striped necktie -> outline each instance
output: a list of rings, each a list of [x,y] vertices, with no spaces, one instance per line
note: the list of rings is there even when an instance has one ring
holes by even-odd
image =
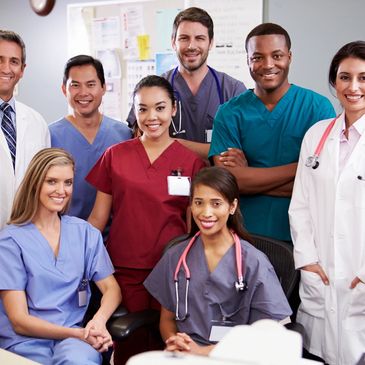
[[[11,112],[12,108],[11,107],[8,103],[4,102],[0,107],[3,113],[3,116],[1,124],[1,128],[7,141],[10,152],[12,158],[13,168],[15,169],[16,146],[16,131],[11,118]]]

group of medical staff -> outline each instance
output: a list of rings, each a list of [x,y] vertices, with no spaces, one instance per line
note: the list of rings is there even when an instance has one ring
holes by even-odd
[[[164,77],[150,75],[139,81],[133,95],[133,114],[140,133],[138,137],[108,147],[86,176],[86,181],[97,190],[95,202],[87,223],[81,219],[65,215],[70,204],[76,171],[74,158],[63,149],[51,148],[42,149],[32,159],[15,197],[8,225],[0,232],[0,347],[45,364],[77,363],[81,364],[102,363],[101,355],[113,344],[105,323],[121,301],[132,312],[148,308],[161,309],[160,331],[168,350],[206,354],[232,325],[251,323],[262,318],[285,320],[292,313],[270,261],[250,244],[250,238],[243,228],[240,208],[245,215],[245,206],[238,172],[251,158],[249,151],[228,150],[226,155],[217,149],[217,134],[226,129],[233,139],[246,139],[241,133],[233,134],[224,123],[212,134],[213,114],[204,128],[194,132],[194,122],[186,131],[180,108],[187,99],[175,87],[182,77],[177,68]],[[296,268],[301,271],[300,292],[301,301],[296,320],[305,327],[304,348],[331,365],[355,365],[365,347],[365,229],[362,224],[365,205],[365,41],[355,41],[344,45],[333,57],[329,70],[329,83],[344,110],[336,117],[315,122],[304,135],[298,165],[292,164],[295,180],[289,208],[290,229]],[[229,115],[234,119],[246,110],[231,109],[233,104],[241,105],[248,96],[260,103],[255,93],[229,78],[232,94],[243,93],[219,109],[220,123]],[[220,167],[211,167],[186,144],[174,138],[192,132],[199,137],[193,143],[212,142],[211,155]],[[83,328],[83,318],[90,299],[89,281],[94,281],[102,294],[101,307]],[[214,93],[214,104],[222,104],[225,98],[219,78],[229,76],[208,68],[209,87],[205,92]],[[122,364],[134,350],[133,344],[114,343],[114,364]],[[282,34],[270,33],[252,37],[270,42],[280,40],[287,49],[290,62],[290,47]],[[163,253],[166,242],[188,232],[190,238]],[[101,234],[112,217],[106,248]],[[269,84],[276,76],[273,71],[260,76]],[[296,87],[288,85],[282,98],[296,92]],[[204,27],[199,21],[184,20],[199,28]],[[252,216],[248,219],[260,226],[260,219]],[[2,110],[2,118],[9,118],[6,109]],[[224,132],[219,136],[223,148]],[[197,57],[193,52],[186,59]],[[183,41],[178,31],[177,41]],[[185,108],[199,108],[199,104]],[[273,57],[284,57],[278,52]],[[13,107],[20,113],[22,107]]]

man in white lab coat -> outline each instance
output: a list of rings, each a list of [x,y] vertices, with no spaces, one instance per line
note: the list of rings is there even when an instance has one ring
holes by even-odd
[[[15,192],[23,177],[26,169],[31,159],[38,150],[50,146],[49,134],[46,122],[40,114],[31,108],[15,100],[14,95],[14,88],[18,81],[22,78],[26,63],[25,45],[20,36],[12,31],[0,30],[0,120],[1,124],[0,133],[0,161],[1,165],[0,172],[0,230],[6,223],[10,214]],[[15,132],[15,152],[13,157],[11,154],[11,148],[6,136],[8,129],[4,127],[5,113],[8,122],[11,123],[12,127]],[[5,103],[10,104],[5,109]]]

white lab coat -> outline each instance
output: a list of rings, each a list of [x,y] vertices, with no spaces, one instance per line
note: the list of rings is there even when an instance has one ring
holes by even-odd
[[[320,164],[316,170],[305,166],[306,159],[313,154],[330,120],[322,121],[311,127],[306,134],[302,144],[299,163],[289,213],[294,250],[295,264],[297,268],[317,262],[322,266],[330,281],[330,286],[325,286],[317,274],[301,270],[300,294],[302,303],[299,309],[297,321],[304,325],[306,332],[304,343],[307,350],[325,359],[329,364],[354,365],[365,350],[365,284],[359,283],[355,289],[350,289],[350,283],[357,276],[365,283],[365,130],[355,147],[341,174],[339,174],[339,141],[345,115],[342,113],[329,135],[319,158]],[[362,175],[363,181],[357,177]]]
[[[13,201],[15,192],[24,176],[27,167],[34,154],[43,148],[50,146],[50,138],[47,124],[41,115],[31,108],[17,101],[15,102],[16,116],[16,129],[17,137],[15,174],[13,167],[9,149],[7,142],[3,133],[0,128],[0,159],[1,163],[0,174],[0,229],[3,228],[10,216]]]

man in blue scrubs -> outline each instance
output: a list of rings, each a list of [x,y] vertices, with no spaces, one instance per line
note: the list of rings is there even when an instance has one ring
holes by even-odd
[[[207,65],[207,59],[213,44],[214,31],[212,18],[205,10],[194,7],[190,7],[178,13],[174,20],[172,34],[172,46],[176,53],[180,66],[161,75],[169,81],[173,87],[177,98],[177,112],[170,125],[170,135],[175,138],[179,138],[180,142],[188,148],[199,154],[202,158],[207,159],[210,145],[214,117],[219,105],[247,90],[243,83],[222,72],[217,71]],[[128,118],[129,125],[135,124],[135,115],[131,112]]]
[[[309,127],[318,121],[336,116],[335,111],[327,98],[312,91],[289,83],[288,74],[292,56],[290,36],[280,25],[265,23],[254,28],[246,38],[247,61],[251,76],[255,82],[255,88],[235,97],[220,107],[215,118],[211,145],[209,156],[213,158],[215,164],[228,168],[237,178],[241,194],[241,207],[245,225],[249,232],[287,241],[291,240],[289,227],[288,210],[302,138]]]
[[[85,55],[78,55],[68,60],[65,67],[63,81],[62,90],[67,99],[69,105],[72,110],[71,114],[49,125],[52,147],[64,148],[73,155],[76,165],[76,172],[74,182],[74,190],[71,204],[68,213],[69,214],[86,220],[91,212],[96,196],[96,189],[85,181],[85,177],[105,150],[112,145],[131,138],[131,132],[125,123],[110,118],[100,113],[99,109],[105,90],[105,82],[103,66],[100,61]]]

